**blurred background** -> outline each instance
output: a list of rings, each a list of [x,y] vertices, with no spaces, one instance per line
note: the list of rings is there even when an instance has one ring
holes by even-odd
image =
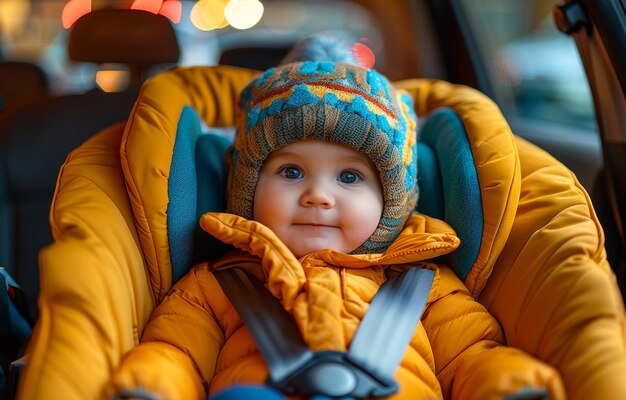
[[[77,18],[91,11],[104,8],[135,8],[165,15],[174,26],[181,51],[178,65],[214,65],[221,62],[239,65],[237,49],[247,49],[246,57],[251,57],[250,48],[260,48],[255,56],[261,68],[281,58],[284,49],[303,36],[321,30],[343,30],[358,40],[355,49],[368,56],[373,65],[393,79],[413,77],[445,78],[444,68],[432,49],[436,41],[422,40],[438,29],[428,25],[430,20],[422,17],[428,1],[322,0],[0,0],[0,59],[31,62],[40,66],[48,76],[51,93],[56,95],[82,92],[93,89],[95,85],[106,91],[120,90],[129,79],[123,66],[109,65],[100,66],[70,61],[67,56],[67,35]],[[544,119],[593,129],[595,125],[590,93],[574,43],[570,38],[557,31],[552,21],[551,10],[556,1],[459,0],[488,67],[496,83],[492,96],[498,96],[499,103],[507,113]],[[414,13],[403,19],[398,18],[397,9],[408,4]]]

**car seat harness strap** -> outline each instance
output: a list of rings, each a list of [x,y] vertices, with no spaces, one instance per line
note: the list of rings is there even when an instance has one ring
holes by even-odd
[[[312,358],[313,354],[306,346],[292,318],[284,309],[278,300],[267,290],[259,279],[237,267],[220,270],[213,272],[223,290],[239,314],[242,320],[251,331],[259,349],[270,369],[270,376],[273,381],[279,382],[285,380],[294,370],[298,370]]]
[[[327,351],[313,352],[307,348],[292,317],[257,277],[236,267],[213,271],[216,279],[250,331],[270,370],[269,384],[288,394],[297,394],[306,396],[321,395],[336,399],[352,399],[387,396],[397,392],[398,388],[393,376],[412,337],[424,309],[433,282],[434,272],[427,269],[411,268],[391,278],[380,287],[358,329],[347,352]]]

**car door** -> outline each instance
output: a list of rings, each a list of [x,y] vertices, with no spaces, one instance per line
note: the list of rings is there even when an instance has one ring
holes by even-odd
[[[611,244],[615,246],[613,250],[613,265],[618,275],[624,294],[624,284],[626,264],[626,240],[624,230],[626,223],[626,113],[626,19],[626,2],[622,0],[606,1],[570,0],[555,8],[554,17],[559,30],[570,35],[575,41],[587,74],[594,100],[599,131],[602,143],[604,167],[605,194],[612,218],[615,237],[609,239]]]
[[[546,150],[572,170],[589,193],[606,235],[605,245],[609,262],[616,273],[623,293],[626,282],[624,259],[626,245],[623,226],[626,213],[626,104],[624,99],[626,76],[626,21],[624,0],[570,0],[566,1],[536,0],[525,2],[510,0],[428,0],[427,4],[436,28],[447,79],[477,88],[492,98],[500,106],[515,133]]]

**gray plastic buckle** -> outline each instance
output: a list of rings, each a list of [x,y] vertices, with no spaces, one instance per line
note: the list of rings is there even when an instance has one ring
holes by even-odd
[[[321,395],[334,399],[345,399],[383,397],[397,392],[398,387],[395,382],[379,378],[374,376],[349,359],[347,353],[328,351],[314,353],[314,357],[297,371],[281,382],[274,382],[270,380],[268,383],[287,394],[297,394],[307,396]]]

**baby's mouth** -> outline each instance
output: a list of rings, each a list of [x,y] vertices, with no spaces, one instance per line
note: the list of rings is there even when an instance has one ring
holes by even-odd
[[[295,223],[292,225],[299,226],[317,227],[324,228],[333,228],[336,226],[332,225],[325,224],[319,223]]]
[[[299,223],[292,225],[297,228],[302,232],[306,234],[310,234],[314,236],[320,235],[324,236],[337,229],[337,226],[317,223]]]

